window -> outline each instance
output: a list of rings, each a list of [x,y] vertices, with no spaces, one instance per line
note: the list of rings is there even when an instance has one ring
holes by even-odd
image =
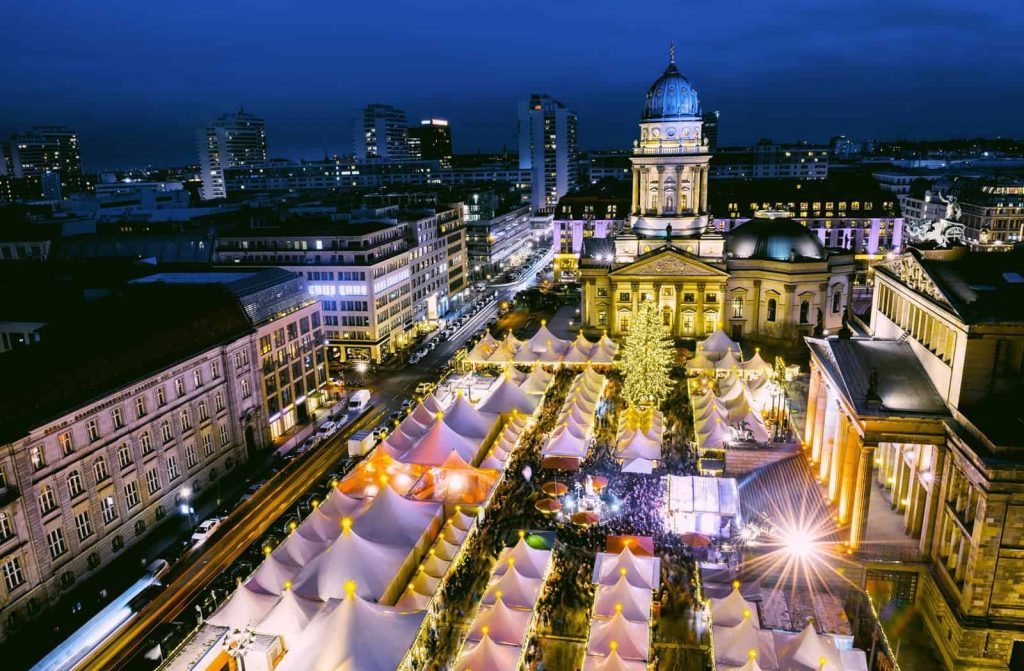
[[[619,301],[624,302],[628,302],[631,300],[631,296],[629,292],[620,292],[619,295]]]
[[[166,461],[167,467],[168,476],[169,480],[174,480],[179,476],[179,472],[176,454],[168,457]]]
[[[205,457],[208,457],[212,456],[214,452],[213,439],[212,435],[207,434],[202,437],[203,444],[203,448]]]
[[[146,472],[147,488],[149,494],[156,494],[160,488],[159,470],[155,467]]]
[[[67,552],[67,547],[62,527],[58,527],[49,531],[46,536],[47,545],[52,559],[56,559]]]
[[[209,411],[207,402],[205,400],[201,400],[198,404],[198,414],[200,422],[205,421],[209,419]]]
[[[629,329],[630,318],[628,314],[619,314],[619,323],[618,327],[620,332],[627,332]]]
[[[74,452],[74,448],[71,431],[67,431],[58,435],[58,441],[63,455],[68,456]]]
[[[7,512],[0,512],[0,543],[8,540],[14,536],[14,529],[11,517]]]
[[[41,512],[45,514],[54,510],[57,508],[57,500],[53,488],[45,484],[40,487],[38,497],[38,501]]]
[[[35,470],[40,470],[46,466],[45,454],[41,446],[35,446],[30,449],[30,460]]]
[[[110,524],[118,518],[118,514],[114,497],[112,496],[106,496],[101,501],[101,506],[102,518],[105,524]]]
[[[188,408],[184,408],[180,410],[179,418],[181,431],[184,432],[191,428],[191,417]]]
[[[99,456],[94,464],[94,473],[97,484],[104,481],[109,477],[109,473],[104,456]]]
[[[8,593],[14,590],[25,582],[23,571],[21,565],[21,558],[16,556],[9,559],[0,566],[0,573],[2,573]]]
[[[162,440],[165,444],[170,442],[173,438],[173,434],[169,420],[164,420],[161,425]]]
[[[809,324],[809,309],[810,305],[808,301],[805,300],[800,303],[799,316],[799,320],[800,324]]]
[[[74,519],[77,534],[80,541],[83,541],[90,537],[93,533],[93,529],[90,516],[89,511],[85,510],[76,515]]]
[[[97,441],[100,437],[100,433],[97,420],[94,418],[88,421],[87,425],[87,429],[89,440],[93,442]]]
[[[123,442],[118,449],[118,460],[120,468],[123,469],[132,464],[133,460],[130,446],[127,442]]]
[[[130,480],[124,487],[124,491],[127,507],[129,510],[140,503],[139,493],[137,483],[135,480]]]
[[[122,536],[119,534],[113,537],[112,544],[112,548],[114,552],[118,551],[123,548],[125,544]]]
[[[196,450],[194,445],[190,443],[186,445],[185,452],[186,450],[186,464],[187,468],[192,468],[196,466],[197,462]]]
[[[706,333],[710,333],[714,332],[717,327],[717,313],[709,313],[704,316],[704,328]]]
[[[663,326],[667,327],[671,327],[671,321],[672,313],[670,308],[666,306],[662,311],[662,318]]]
[[[144,519],[138,519],[134,524],[134,531],[136,536],[140,536],[144,533],[146,529],[146,525]]]
[[[695,293],[691,292],[683,292],[683,303],[695,303]]]
[[[744,299],[741,297],[734,297],[732,303],[732,317],[738,319],[743,318],[744,314]]]
[[[608,295],[608,289],[605,287],[598,287],[597,290],[597,296],[600,297],[607,297]]]
[[[240,382],[240,390],[242,398],[246,398],[250,397],[251,393],[250,383],[249,383],[248,379],[243,378]]]
[[[230,441],[227,425],[222,425],[219,430],[220,440],[221,446],[226,446]]]
[[[112,423],[115,429],[121,429],[124,425],[122,410],[120,407],[116,407],[111,410],[111,417]]]
[[[98,567],[100,563],[100,555],[96,552],[91,552],[87,557],[87,564],[90,569],[94,569]]]
[[[682,328],[684,333],[692,333],[694,329],[694,316],[692,312],[688,313],[684,313],[682,320]]]
[[[219,362],[213,361],[210,366],[211,378],[215,380],[220,377],[219,366]]]
[[[833,314],[838,314],[841,309],[841,290],[837,288],[834,292],[832,297],[832,301],[831,310]]]
[[[775,298],[770,298],[767,302],[767,309],[766,322],[775,322],[777,314],[777,302]]]
[[[705,302],[710,303],[717,303],[717,293],[712,292],[705,294]]]
[[[153,452],[154,448],[152,437],[149,431],[145,431],[140,436],[140,444],[143,455],[147,455]]]
[[[598,325],[602,325],[603,326],[607,324],[607,317],[608,313],[606,309],[602,309],[597,311],[597,321]]]
[[[137,418],[141,418],[147,414],[145,397],[139,396],[135,401],[135,409]]]
[[[194,383],[195,387],[200,387],[203,385],[203,381],[202,370],[196,368],[193,372]]]
[[[240,350],[234,354],[234,362],[236,368],[240,368],[248,362],[248,356],[246,350]],[[269,338],[268,343],[267,349],[269,352]],[[265,338],[261,338],[261,346],[264,339]]]
[[[156,389],[157,402],[159,406],[166,405],[166,394],[163,386],[161,386]]]
[[[67,476],[67,483],[69,498],[74,498],[81,494],[84,490],[83,481],[79,470],[75,469],[70,471]]]
[[[175,388],[177,396],[181,397],[186,394],[185,389],[184,379],[181,377],[175,379]]]
[[[218,391],[215,395],[215,412],[222,412],[225,408],[224,401],[222,393]]]

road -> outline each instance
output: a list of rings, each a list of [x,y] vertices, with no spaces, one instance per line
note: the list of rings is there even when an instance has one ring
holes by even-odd
[[[411,397],[417,383],[436,378],[434,371],[446,361],[497,313],[499,304],[533,282],[537,273],[550,259],[550,253],[537,261],[519,282],[496,287],[499,296],[475,315],[448,340],[440,344],[418,363],[396,370],[384,370],[380,379],[372,381],[373,409],[329,440],[297,458],[274,476],[247,501],[236,508],[213,536],[201,547],[180,560],[166,578],[167,587],[158,598],[146,606],[120,631],[95,649],[75,670],[112,671],[126,668],[132,659],[146,652],[147,640],[157,626],[172,621],[195,601],[219,574],[228,569],[246,549],[263,536],[274,522],[297,503],[312,485],[323,480],[347,454],[347,439],[356,431],[371,428],[400,407],[403,399]]]

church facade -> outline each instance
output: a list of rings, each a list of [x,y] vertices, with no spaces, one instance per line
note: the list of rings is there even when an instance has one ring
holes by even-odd
[[[711,156],[704,132],[698,94],[678,69],[672,56],[664,73],[648,90],[632,157],[632,194],[629,232],[610,239],[585,239],[578,263],[582,294],[582,318],[585,326],[617,336],[627,334],[632,316],[642,301],[655,300],[671,335],[681,338],[701,338],[720,328],[736,339],[751,335],[782,337],[811,334],[819,323],[824,330],[839,329],[850,301],[854,263],[852,254],[827,250],[814,233],[782,212],[767,212],[723,235],[712,231],[712,216],[708,210],[708,167]]]

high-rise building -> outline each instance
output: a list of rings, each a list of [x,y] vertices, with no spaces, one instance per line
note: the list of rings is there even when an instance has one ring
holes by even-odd
[[[409,132],[404,111],[389,105],[376,103],[365,106],[362,116],[355,124],[353,149],[357,160],[373,160],[396,161],[410,160],[414,158],[409,141]]]
[[[452,157],[452,148],[451,131],[448,121],[443,119],[427,119],[421,121],[419,126],[409,127],[408,133],[411,150],[415,158],[423,160],[439,160],[446,165],[450,164]]]
[[[267,146],[263,119],[240,110],[236,112],[223,115],[198,133],[198,147],[202,181],[201,195],[203,200],[211,200],[226,197],[227,193],[224,176],[224,170],[235,167],[256,165],[267,161]]]
[[[35,197],[44,196],[42,187],[46,186],[46,197],[58,199],[63,195],[85,190],[87,186],[82,166],[77,135],[74,131],[62,126],[35,126],[28,131],[12,136],[9,143],[0,149],[0,175],[5,174],[10,178],[21,181],[25,188],[21,189],[24,195]]]
[[[703,122],[704,136],[707,138],[709,150],[714,151],[718,148],[718,142],[719,120],[720,114],[718,110],[714,111],[704,112],[702,116]]]
[[[519,156],[520,168],[531,170],[532,193],[531,204],[535,211],[553,208],[561,197],[577,186],[577,115],[562,103],[546,95],[533,94],[530,99],[519,104]]]

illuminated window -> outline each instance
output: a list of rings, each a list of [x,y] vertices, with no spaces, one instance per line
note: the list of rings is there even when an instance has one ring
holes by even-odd
[[[777,314],[777,302],[775,298],[770,298],[767,302],[767,309],[766,322],[775,322]]]

